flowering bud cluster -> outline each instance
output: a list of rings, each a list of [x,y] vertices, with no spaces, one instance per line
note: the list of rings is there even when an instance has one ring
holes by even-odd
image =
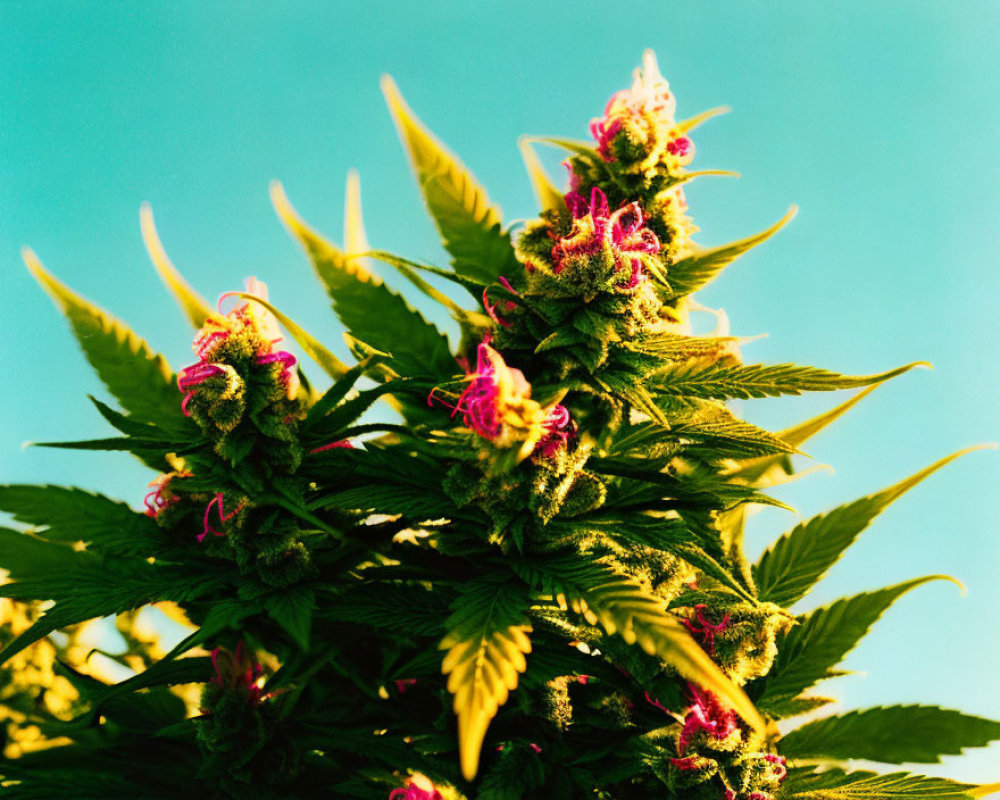
[[[688,686],[694,702],[685,711],[682,725],[676,739],[677,756],[658,766],[656,771],[677,796],[697,800],[773,800],[787,773],[784,758],[760,750],[759,738],[747,731],[733,711],[724,707],[714,695],[693,685]]]
[[[293,473],[301,457],[295,440],[294,427],[300,412],[297,396],[299,388],[295,356],[273,347],[283,337],[270,311],[249,300],[239,304],[225,315],[214,315],[205,322],[192,344],[198,361],[178,374],[178,387],[183,394],[182,409],[213,439],[216,452],[231,463],[236,463],[252,455],[247,448],[259,447],[269,463]],[[267,287],[252,277],[247,286],[249,293],[267,301]]]

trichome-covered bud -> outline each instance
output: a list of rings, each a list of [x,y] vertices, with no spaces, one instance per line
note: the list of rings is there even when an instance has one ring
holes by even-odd
[[[452,407],[454,415],[461,413],[465,425],[480,437],[489,441],[497,450],[506,451],[516,449],[516,460],[520,462],[533,454],[538,446],[544,442],[543,450],[551,452],[569,439],[562,437],[569,424],[569,413],[561,406],[543,407],[531,397],[531,387],[521,371],[507,366],[502,357],[486,340],[477,346],[476,368],[466,376],[468,384]],[[436,400],[448,404],[440,390],[434,390],[428,398],[429,405]]]
[[[263,689],[263,670],[253,655],[245,649],[241,640],[234,653],[218,646],[212,652],[212,662],[215,674],[205,688],[202,698],[202,716],[196,719],[198,739],[207,751],[228,756],[230,769],[242,768],[273,736],[273,720],[265,719],[265,701],[269,696]]]
[[[792,617],[780,607],[767,603],[758,604],[739,603],[728,605],[725,609],[711,610],[701,604],[692,609],[691,617],[682,621],[691,633],[702,643],[706,650],[734,682],[741,685],[752,679],[763,676],[770,670],[777,652],[776,640],[779,634],[787,631],[793,623]]]
[[[243,459],[259,444],[266,449],[269,461],[283,471],[290,472],[297,468],[300,456],[292,429],[300,413],[298,401],[299,385],[295,357],[286,351],[274,349],[283,336],[272,313],[257,302],[246,300],[225,314],[211,315],[194,338],[193,346],[198,362],[180,371],[177,386],[183,394],[182,410],[213,437],[217,454],[234,463]],[[252,277],[247,283],[248,293],[267,302],[267,287]]]
[[[597,186],[591,189],[589,200],[576,192],[571,192],[564,197],[571,216],[569,229],[561,232],[550,228],[547,220],[529,227],[518,243],[518,255],[527,270],[530,291],[554,297],[582,297],[588,301],[601,293],[631,293],[652,274],[663,278],[662,262],[658,258],[660,244],[656,235],[646,224],[647,219],[638,202],[630,202],[611,212],[605,193]],[[549,243],[539,237],[535,228],[540,224]]]
[[[675,122],[676,102],[667,82],[660,73],[653,53],[647,50],[644,54],[642,67],[635,70],[632,88],[618,91],[607,103],[603,115],[591,121],[590,130],[597,143],[598,154],[607,162],[620,162],[626,173],[631,173],[650,178],[659,174],[671,176],[678,174],[691,160],[694,154],[694,144]]]

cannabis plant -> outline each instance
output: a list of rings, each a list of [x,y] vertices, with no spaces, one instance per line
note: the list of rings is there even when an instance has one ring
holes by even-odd
[[[356,175],[349,178],[344,246],[335,246],[302,221],[277,182],[270,188],[277,214],[309,258],[342,324],[354,364],[343,363],[270,301],[266,286],[254,278],[210,307],[169,262],[146,206],[141,225],[154,264],[194,329],[192,362],[176,372],[130,329],[56,280],[27,249],[27,266],[59,306],[118,407],[91,399],[114,433],[104,438],[45,446],[130,453],[158,474],[139,508],[76,487],[0,486],[0,505],[21,527],[0,530],[0,564],[5,570],[1,702],[6,709],[0,798],[368,798],[372,800],[543,799],[811,800],[982,797],[997,789],[900,772],[849,771],[849,758],[889,764],[925,762],[1000,738],[1000,723],[928,705],[878,707],[834,715],[814,714],[832,701],[815,691],[898,597],[940,576],[923,576],[801,613],[791,612],[885,506],[956,456],[948,457],[890,487],[796,525],[751,564],[741,544],[747,507],[781,504],[766,489],[798,476],[790,458],[874,388],[915,365],[858,378],[808,366],[748,364],[724,320],[710,333],[692,321],[696,292],[785,223],[720,248],[697,246],[683,186],[706,172],[691,171],[695,129],[717,110],[677,122],[674,97],[649,52],[631,87],[616,93],[590,125],[590,141],[525,139],[521,145],[541,211],[513,231],[473,177],[413,115],[388,77],[382,88],[451,264],[423,264],[367,246]],[[774,434],[736,417],[726,401],[853,388],[860,392],[816,418]],[[378,260],[453,318],[460,340],[450,340],[375,273]],[[540,141],[567,152],[568,192],[556,190],[532,147]],[[87,651],[83,631],[105,616],[115,618],[126,648]],[[187,628],[187,636],[166,652],[144,608],[155,605]],[[310,381],[283,339],[291,338],[324,376]],[[126,680],[107,679],[110,662],[129,671]]]

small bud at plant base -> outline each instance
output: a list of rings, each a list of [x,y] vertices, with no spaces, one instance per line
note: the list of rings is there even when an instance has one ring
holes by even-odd
[[[390,792],[388,800],[443,800],[441,793],[437,790],[431,781],[424,775],[418,773],[412,775],[405,787],[396,789]]]

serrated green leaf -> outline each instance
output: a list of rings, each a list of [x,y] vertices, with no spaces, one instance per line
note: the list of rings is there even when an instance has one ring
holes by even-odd
[[[712,445],[723,458],[732,458],[743,454],[757,456],[778,453],[788,454],[798,452],[793,446],[774,434],[737,417],[723,405],[713,402],[706,402],[699,405],[694,413],[672,426],[670,430],[670,439],[689,440],[688,449],[706,460],[712,458]]]
[[[351,587],[338,592],[334,598],[322,604],[320,613],[325,617],[403,633],[412,636],[437,636],[442,634],[444,621],[448,615],[447,601],[442,599],[442,591],[427,590],[424,586],[380,582]]]
[[[132,610],[150,603],[168,600],[181,603],[195,599],[229,582],[225,573],[199,571],[191,566],[181,567],[153,564],[141,558],[106,557],[76,560],[68,572],[57,570],[0,585],[0,596],[20,600],[55,600],[55,605],[12,641],[0,653],[0,664],[53,631],[95,618]]]
[[[754,683],[762,683],[763,689],[757,700],[758,706],[765,711],[796,697],[802,692],[820,681],[837,675],[834,669],[857,644],[888,608],[903,594],[916,587],[934,580],[954,580],[946,576],[934,575],[911,580],[876,591],[862,593],[839,600],[832,604],[798,617],[799,624],[792,628],[778,643],[778,654],[770,673]]]
[[[315,592],[311,587],[299,585],[291,587],[266,597],[263,602],[266,613],[285,630],[296,644],[304,651],[309,651],[312,619],[316,606]]]
[[[896,499],[934,472],[963,455],[982,448],[975,447],[963,450],[938,461],[921,471],[879,492],[815,517],[798,525],[775,542],[761,557],[752,570],[761,600],[789,607],[802,598],[826,573],[871,522]]]
[[[701,288],[712,280],[727,266],[749,250],[771,237],[796,215],[797,207],[793,205],[782,219],[767,229],[753,236],[715,248],[705,249],[679,260],[670,269],[670,298],[677,298],[691,293]]]
[[[813,367],[805,367],[791,364],[769,365],[744,365],[728,366],[720,364],[703,365],[689,362],[672,364],[658,371],[650,382],[652,390],[664,395],[692,396],[698,398],[723,400],[732,398],[745,399],[800,394],[805,391],[828,391],[866,386],[888,380],[926,362],[916,362],[878,374],[865,376],[849,376]]]
[[[838,419],[881,385],[880,383],[862,389],[846,401],[823,413],[777,433],[779,439],[797,448]],[[746,460],[741,463],[739,468],[730,474],[741,479],[752,485],[759,486],[773,470],[782,469],[791,475],[790,462],[785,454],[776,455]]]
[[[84,354],[108,389],[126,411],[138,419],[173,428],[188,428],[191,423],[183,416],[180,406],[180,395],[174,383],[172,370],[164,358],[150,350],[147,344],[123,323],[74,292],[48,272],[30,249],[24,248],[22,253],[29,270],[67,317]]]
[[[967,800],[977,795],[970,793],[975,787],[942,779],[900,772],[884,775],[868,772],[845,772],[839,769],[831,769],[813,774],[807,769],[791,769],[780,796],[792,800]]]
[[[335,311],[352,335],[376,348],[392,355],[394,368],[402,375],[427,375],[442,377],[453,375],[457,368],[446,337],[407,304],[402,297],[385,286],[379,277],[365,269],[356,259],[351,259],[305,224],[288,201],[279,182],[272,182],[271,197],[277,213],[290,232],[302,245],[331,297]]]
[[[756,708],[743,691],[728,679],[677,619],[668,613],[663,602],[626,577],[615,574],[606,564],[584,562],[571,564],[550,563],[532,571],[543,589],[564,610],[571,609],[581,614],[593,625],[600,625],[611,635],[618,633],[629,644],[637,645],[648,654],[658,657],[678,670],[683,677],[715,693],[754,729],[763,730],[764,722]]]
[[[77,550],[67,544],[48,541],[32,534],[0,527],[0,570],[4,570],[15,580],[33,580],[46,577],[58,572],[68,577],[76,566],[98,562],[100,558],[93,553]]]
[[[444,241],[444,245],[453,258],[455,272],[487,285],[495,282],[501,274],[520,271],[509,236],[502,230],[500,210],[492,205],[486,192],[462,163],[438,141],[408,107],[391,78],[383,75],[382,89],[396,125],[409,156],[427,207]]]
[[[323,499],[323,506],[346,510],[351,509],[368,513],[385,514],[401,514],[408,518],[416,520],[434,519],[455,514],[457,510],[452,502],[446,497],[429,493],[425,488],[417,486],[367,485],[337,492]]]
[[[197,330],[201,328],[209,317],[214,315],[214,310],[187,282],[169,259],[156,230],[151,206],[147,203],[143,203],[140,209],[140,223],[143,240],[150,258],[162,281],[174,296],[191,325]]]
[[[965,748],[983,747],[1000,738],[1000,722],[973,716],[933,706],[914,706],[880,707],[854,711],[844,715],[829,717],[809,723],[788,733],[781,738],[780,749],[783,756],[799,759],[829,759],[838,760],[859,759],[888,763],[939,763],[941,755],[960,755]]]
[[[461,769],[466,780],[473,780],[477,772],[482,743],[491,720],[517,685],[519,674],[526,669],[525,655],[532,650],[528,634],[533,629],[527,617],[528,600],[523,588],[509,582],[503,583],[490,582],[464,587],[463,593],[452,604],[453,612],[446,622],[447,633],[438,648],[448,650],[442,663],[442,673],[448,676],[447,690],[454,696],[453,708],[458,717],[458,731]]]
[[[47,540],[68,543],[83,541],[91,548],[107,553],[149,555],[153,548],[164,540],[162,532],[152,519],[134,511],[125,504],[81,489],[55,486],[0,485],[0,509],[12,514],[17,521],[36,526],[47,526],[38,534]]]

